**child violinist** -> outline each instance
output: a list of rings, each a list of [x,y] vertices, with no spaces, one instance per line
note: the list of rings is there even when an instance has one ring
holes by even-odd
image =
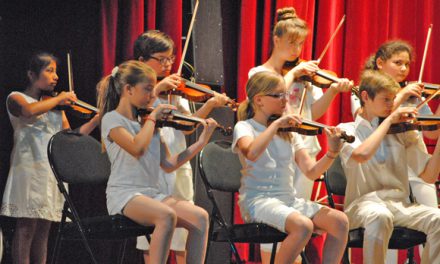
[[[155,93],[159,96],[154,104],[167,103],[167,97],[159,94],[162,92],[177,88],[181,82],[181,77],[176,74],[170,74],[175,58],[174,53],[174,43],[170,36],[163,32],[156,30],[149,30],[138,37],[134,44],[134,58],[143,62],[152,68],[157,75],[158,79],[162,79],[155,87]],[[192,168],[188,161],[174,172],[166,173],[162,170],[160,172],[161,190],[165,193],[171,195],[175,198],[192,202],[194,197]],[[171,154],[177,154],[186,148],[186,141],[185,136],[188,132],[183,132],[170,127],[163,127],[160,132],[170,149]],[[171,245],[171,249],[175,252],[177,264],[185,264],[185,258],[187,231],[182,228],[177,228],[174,233]],[[225,105],[230,99],[223,94],[215,93],[215,96],[208,100],[193,116],[204,118],[215,108]],[[187,101],[178,96],[173,96],[172,104],[176,106],[179,111],[190,116],[191,114],[187,106]],[[149,244],[145,237],[138,237],[137,248],[144,251],[144,257],[145,263],[149,263]]]
[[[114,68],[111,75],[104,78],[98,85],[100,93],[99,105],[100,111],[103,115],[101,136],[103,140],[112,165],[112,169],[107,188],[107,207],[110,214],[121,213],[141,225],[156,225],[151,240],[150,261],[154,263],[166,263],[171,240],[175,226],[184,228],[188,230],[187,252],[186,261],[190,263],[203,263],[206,249],[208,226],[208,215],[206,211],[187,201],[178,200],[161,191],[159,186],[160,168],[170,173],[196,155],[208,141],[216,126],[216,121],[209,119],[203,123],[204,129],[197,142],[178,154],[170,155],[169,150],[155,127],[156,120],[164,117],[175,106],[159,104],[149,116],[143,126],[137,121],[136,109],[144,108],[154,100],[153,91],[156,81],[156,73],[144,63],[137,61],[128,61]]]
[[[67,105],[78,100],[73,92],[62,92],[58,95],[45,100],[41,100],[42,94],[52,92],[58,81],[57,71],[57,59],[49,53],[39,52],[31,57],[27,70],[28,85],[23,92],[12,92],[7,98],[7,110],[14,132],[14,145],[11,156],[11,164],[1,207],[1,215],[17,218],[12,245],[12,256],[14,263],[46,263],[47,257],[47,244],[51,222],[60,221],[64,201],[58,189],[55,177],[49,165],[47,154],[47,145],[51,137],[57,132],[70,127],[64,111],[56,110],[57,106]],[[79,133],[89,134],[99,123],[99,118],[96,116],[87,123],[80,127]]]
[[[316,120],[323,116],[338,93],[343,92],[351,91],[353,84],[346,79],[342,78],[339,83],[333,83],[324,94],[322,89],[317,87],[306,81],[301,80],[301,77],[311,76],[319,69],[317,61],[308,61],[300,63],[285,74],[283,68],[287,62],[298,61],[306,38],[308,34],[308,28],[306,22],[298,17],[293,7],[287,7],[277,10],[277,19],[272,34],[272,40],[273,48],[270,58],[264,64],[251,69],[249,72],[249,77],[258,72],[263,71],[270,71],[283,75],[288,89],[288,101],[287,105],[291,113],[296,113],[309,120]],[[293,183],[297,192],[297,196],[307,199],[311,198],[314,182],[297,170],[295,176]],[[316,136],[304,136],[303,141],[311,156],[314,160],[321,150],[320,145]],[[261,246],[263,261],[269,257],[272,246],[268,243]],[[306,95],[302,112],[303,113],[299,113],[301,98],[305,89]]]
[[[413,49],[409,43],[401,40],[393,40],[385,43],[380,46],[376,53],[369,58],[365,64],[364,70],[371,70],[380,71],[389,75],[400,84],[401,88],[398,92],[394,101],[394,108],[401,106],[417,106],[422,99],[423,84],[415,83],[407,83],[406,79],[409,74],[412,57]],[[438,206],[437,193],[435,185],[427,183],[422,179],[409,168],[409,180],[413,194],[418,203],[437,208]],[[352,94],[351,103],[353,116],[355,117],[356,113],[362,109],[360,105],[360,100],[358,96]],[[390,250],[387,253],[388,263],[397,263],[397,250]],[[440,132],[440,131],[423,131],[423,136],[435,140]],[[423,115],[433,115],[429,105],[425,104],[418,112]],[[418,137],[420,146],[424,148],[427,154],[427,150],[424,145],[422,136]],[[436,115],[440,115],[440,108],[437,108]]]
[[[399,84],[389,75],[380,71],[370,71],[365,72],[362,77],[359,93],[361,101],[361,108],[354,122],[341,124],[340,127],[357,138],[352,144],[344,143],[341,153],[341,159],[347,181],[344,209],[350,219],[350,228],[364,227],[363,259],[364,263],[385,263],[385,256],[393,227],[396,225],[421,231],[427,234],[427,240],[422,258],[422,263],[440,263],[440,209],[420,204],[412,204],[407,201],[410,193],[408,179],[412,172],[424,182],[431,183],[436,181],[440,171],[440,141],[438,141],[433,154],[429,155],[423,145],[423,141],[417,139],[422,134],[409,132],[394,134],[387,134],[392,124],[407,121],[417,114],[417,110],[413,107],[401,107],[394,110],[395,97],[400,89]],[[379,123],[379,118],[385,118],[383,122]]]
[[[296,196],[296,191],[292,184],[292,177],[296,173],[296,166],[308,177],[312,180],[320,177],[323,172],[329,168],[337,156],[342,145],[338,136],[340,130],[336,128],[325,129],[326,133],[329,138],[329,150],[319,161],[315,161],[309,156],[301,137],[296,133],[287,132],[281,133],[277,129],[301,123],[301,117],[293,114],[283,115],[287,105],[287,91],[285,82],[281,75],[268,71],[264,71],[255,74],[247,81],[246,90],[248,99],[240,104],[238,115],[239,122],[235,125],[232,147],[234,151],[238,153],[243,167],[239,201],[240,208],[243,219],[247,222],[261,222],[272,226],[288,234],[276,256],[275,263],[292,263],[309,240],[314,229],[319,229],[328,233],[324,248],[323,263],[339,263],[342,257],[347,240],[348,228],[347,217],[341,212]],[[281,118],[269,124],[268,119],[271,115],[282,115]]]

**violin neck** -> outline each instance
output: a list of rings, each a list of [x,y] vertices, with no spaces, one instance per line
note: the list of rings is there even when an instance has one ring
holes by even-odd
[[[318,122],[313,121],[305,119],[302,119],[302,124],[311,126],[319,128],[328,128],[329,126],[322,124]]]
[[[95,107],[87,103],[80,100],[77,100],[74,104],[84,108],[88,110],[92,111],[96,113],[98,112],[98,109]]]
[[[323,71],[319,70],[315,72],[315,74],[323,78],[333,82],[339,82],[339,78],[336,77]]]
[[[440,121],[440,116],[428,115],[419,115],[421,116],[416,116],[416,119],[419,121]]]
[[[178,112],[174,111],[172,111],[171,114],[174,118],[180,120],[184,121],[193,122],[199,123],[203,121],[203,119],[191,116],[188,116]]]
[[[184,82],[186,86],[190,88],[201,92],[206,93],[212,96],[214,96],[214,91],[203,87],[195,83],[188,80],[184,79]]]

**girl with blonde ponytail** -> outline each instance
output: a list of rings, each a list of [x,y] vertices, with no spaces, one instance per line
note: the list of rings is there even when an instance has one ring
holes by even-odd
[[[314,229],[324,230],[327,234],[327,240],[324,247],[323,263],[339,263],[344,251],[348,233],[348,220],[344,213],[321,205],[312,201],[298,197],[292,183],[297,168],[312,180],[319,178],[323,172],[329,168],[338,154],[342,144],[337,135],[341,131],[337,128],[331,127],[325,131],[328,137],[329,151],[317,162],[310,157],[301,137],[298,133],[286,132],[285,136],[278,132],[279,128],[287,127],[302,123],[299,115],[289,114],[283,115],[287,106],[287,91],[284,79],[278,74],[266,70],[255,74],[248,81],[246,86],[247,100],[239,105],[238,116],[239,121],[235,126],[232,148],[239,156],[243,166],[239,202],[242,217],[247,222],[261,222],[272,226],[288,234],[275,258],[275,263],[292,263],[309,240]],[[282,117],[268,124],[268,118],[274,114]]]
[[[179,154],[171,156],[167,146],[160,137],[159,131],[155,128],[156,120],[161,118],[176,107],[169,105],[159,104],[151,113],[142,126],[137,120],[136,109],[148,107],[155,99],[153,92],[156,81],[156,74],[149,66],[139,61],[127,61],[114,69],[111,75],[104,77],[98,85],[99,97],[99,107],[102,112],[101,137],[112,165],[111,173],[107,186],[107,207],[110,214],[122,214],[142,225],[156,225],[151,240],[150,263],[166,263],[173,233],[176,226],[188,229],[187,252],[186,263],[204,263],[209,222],[207,211],[187,201],[178,200],[160,191],[159,184],[160,167],[167,172],[175,170],[198,153],[208,141],[217,124],[214,120],[210,119],[203,123],[204,129],[198,141]]]

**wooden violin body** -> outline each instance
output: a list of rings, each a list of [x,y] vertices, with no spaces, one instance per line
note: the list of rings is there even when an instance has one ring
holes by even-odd
[[[301,124],[285,128],[281,128],[277,131],[282,132],[295,132],[303,135],[307,135],[312,136],[322,134],[322,132],[324,128],[328,128],[329,126],[313,121],[309,120],[305,120],[303,119]],[[349,135],[348,136],[344,130],[343,132],[341,132],[340,138],[349,143],[353,143],[356,137]],[[280,115],[271,115],[268,120],[268,124],[272,123],[272,122],[281,117]]]
[[[440,129],[440,118],[439,116],[427,115],[422,115],[416,117],[414,122],[405,122],[393,124],[390,127],[388,134],[392,134],[401,133],[414,130],[425,131],[434,131],[438,129]],[[385,119],[381,119],[379,122],[383,121]]]

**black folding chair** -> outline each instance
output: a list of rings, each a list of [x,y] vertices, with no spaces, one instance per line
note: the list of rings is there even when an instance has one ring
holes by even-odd
[[[422,244],[426,242],[426,236],[423,232],[403,227],[395,226],[392,235],[390,239],[388,249],[408,249],[407,263],[411,264],[415,264],[414,259],[414,253],[413,248],[418,245]],[[324,178],[327,191],[329,204],[334,209],[336,205],[333,196],[344,196],[347,182],[340,158],[338,157],[334,162],[330,169],[326,172]],[[349,235],[348,239],[347,248],[362,248],[363,246],[364,228],[357,228],[349,231]],[[348,250],[346,250],[343,259],[343,263],[349,263]],[[410,201],[413,202],[412,192],[410,195]]]
[[[201,177],[206,189],[209,198],[213,206],[210,223],[209,238],[209,243],[213,242],[228,242],[234,255],[235,259],[237,263],[244,263],[241,259],[234,243],[273,243],[271,258],[271,263],[274,263],[277,243],[284,240],[287,234],[265,224],[261,223],[234,224],[228,223],[223,216],[216,201],[213,190],[234,193],[238,192],[240,185],[241,172],[242,167],[239,160],[238,155],[233,153],[231,149],[231,143],[227,141],[215,141],[206,145],[199,155],[199,168]],[[302,252],[303,263],[308,263],[304,252]],[[208,246],[208,254],[209,252],[209,244]]]
[[[89,244],[89,240],[123,240],[120,251],[119,262],[122,263],[124,258],[125,246],[127,238],[140,236],[144,235],[148,237],[154,230],[153,226],[143,226],[134,222],[122,215],[106,215],[84,218],[80,217],[70,196],[66,188],[65,184],[73,185],[78,184],[106,184],[110,173],[110,169],[111,165],[106,153],[102,153],[100,142],[89,136],[70,131],[61,131],[54,135],[50,140],[48,146],[48,156],[50,164],[57,181],[59,189],[65,199],[61,222],[58,231],[52,258],[52,263],[56,263],[58,258],[60,246],[62,240],[81,240],[87,251],[93,263],[97,263],[96,259]],[[68,218],[71,222],[66,222]]]

